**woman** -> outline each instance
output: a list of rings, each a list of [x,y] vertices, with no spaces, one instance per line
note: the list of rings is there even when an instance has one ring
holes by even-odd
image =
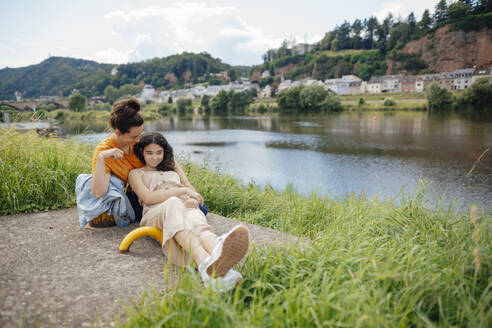
[[[248,250],[249,234],[247,227],[243,225],[236,226],[228,234],[218,237],[214,234],[203,213],[196,207],[203,198],[194,190],[184,185],[179,175],[175,171],[175,162],[172,148],[160,133],[155,132],[144,135],[134,148],[134,152],[145,166],[132,170],[129,174],[129,183],[143,205],[143,215],[140,226],[153,226],[163,231],[163,241],[162,248],[165,255],[176,265],[185,265],[190,263],[193,258],[198,265],[199,271],[206,285],[219,279],[230,289],[241,280],[241,275],[230,269],[244,257]]]
[[[99,144],[94,152],[92,163],[92,179],[90,187],[93,197],[100,198],[107,195],[111,174],[120,179],[126,187],[129,172],[133,169],[138,168],[144,165],[133,152],[133,145],[139,141],[143,128],[144,121],[140,113],[140,105],[136,99],[130,99],[114,104],[109,123],[114,130],[114,134]],[[115,221],[113,216],[103,212],[88,223],[93,227],[106,227],[115,225]],[[142,209],[134,193],[130,191],[127,195],[135,214],[135,219],[138,221],[141,217]],[[179,176],[182,184],[193,190],[194,190],[178,163],[175,163],[174,170]],[[203,205],[203,199],[197,192],[197,200]]]

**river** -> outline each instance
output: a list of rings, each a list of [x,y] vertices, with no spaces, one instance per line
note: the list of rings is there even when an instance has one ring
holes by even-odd
[[[430,205],[440,203],[445,206],[451,204],[460,209],[466,209],[472,202],[484,208],[492,208],[492,148],[492,130],[492,122],[476,122],[455,118],[428,118],[424,112],[380,112],[376,113],[345,113],[333,115],[307,116],[249,117],[250,116],[174,118],[146,123],[145,131],[157,130],[163,132],[177,153],[196,163],[206,163],[212,167],[216,166],[246,182],[253,181],[262,186],[269,184],[280,191],[288,187],[306,195],[315,190],[318,194],[341,198],[351,193],[363,194],[380,199],[394,199],[396,203],[407,194],[416,193],[419,183],[426,186],[426,198]],[[78,136],[87,142],[96,143],[107,137],[105,132]]]

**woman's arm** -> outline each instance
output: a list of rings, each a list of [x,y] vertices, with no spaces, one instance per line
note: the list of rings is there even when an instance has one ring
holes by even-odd
[[[137,194],[138,198],[146,205],[151,205],[162,202],[166,200],[171,197],[178,197],[184,194],[186,194],[193,198],[197,199],[199,202],[199,194],[193,190],[187,187],[178,187],[167,190],[160,190],[150,191],[145,185],[142,179],[142,173],[137,170],[132,170],[129,174],[129,182],[131,186],[133,191]]]
[[[103,197],[106,193],[108,189],[110,178],[110,174],[106,173],[105,162],[106,158],[111,158],[118,159],[123,157],[123,153],[120,149],[114,148],[108,150],[102,151],[97,155],[95,168],[91,185],[91,190],[94,197],[98,198]]]

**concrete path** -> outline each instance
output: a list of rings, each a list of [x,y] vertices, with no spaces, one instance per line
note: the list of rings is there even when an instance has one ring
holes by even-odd
[[[139,227],[135,224],[125,228],[83,229],[79,228],[76,207],[54,211],[0,217],[0,327],[64,326],[75,327],[84,327],[97,323],[102,326],[111,326],[116,315],[124,315],[122,305],[133,300],[139,300],[144,290],[155,290],[163,293],[166,288],[163,276],[163,268],[167,262],[158,242],[148,237],[137,240],[132,246],[128,254],[120,254],[118,250],[119,243],[128,232]],[[248,225],[253,239],[257,245],[276,243],[295,242],[296,238],[264,227]],[[239,222],[209,213],[208,220],[219,236]],[[171,282],[179,278],[175,273]]]

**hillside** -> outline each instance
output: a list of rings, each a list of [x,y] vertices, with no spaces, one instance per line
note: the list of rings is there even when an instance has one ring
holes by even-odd
[[[299,47],[305,44],[292,44],[286,39],[280,48],[268,50],[263,57],[265,63],[252,68],[251,73],[253,79],[258,79],[260,72],[267,70],[273,77],[267,81],[268,85],[283,75],[287,79],[297,79],[310,77],[321,80],[340,77],[345,74],[355,74],[365,80],[369,80],[371,76],[378,76],[386,74],[419,74],[454,70],[464,68],[490,68],[492,64],[492,11],[492,1],[485,7],[475,6],[474,8],[454,2],[448,8],[441,0],[433,16],[427,9],[419,22],[412,12],[405,20],[400,17],[396,19],[390,14],[381,22],[374,17],[362,20],[356,19],[352,24],[346,21],[335,29],[326,33],[322,40],[312,45],[304,45],[304,51],[299,52]]]
[[[14,91],[21,91],[23,98],[34,98],[44,95],[67,95],[75,88],[88,97],[102,95],[109,84],[118,87],[127,84],[135,84],[148,83],[157,88],[167,89],[175,87],[181,87],[188,83],[207,82],[220,83],[212,74],[228,70],[232,67],[205,53],[196,54],[188,53],[181,54],[134,63],[120,65],[102,64],[92,61],[62,57],[51,57],[36,65],[18,68],[7,68],[0,70],[0,99],[14,99]],[[250,68],[238,67],[239,74]],[[111,74],[111,72],[115,66],[117,70]]]
[[[15,91],[22,91],[24,97],[28,98],[43,95],[57,95],[61,92],[66,93],[73,89],[81,80],[94,73],[107,74],[108,65],[100,64],[93,61],[78,59],[59,57],[50,57],[39,64],[18,68],[7,68],[0,70],[0,99],[13,99]]]
[[[492,29],[485,28],[478,31],[451,30],[453,25],[449,24],[417,40],[408,42],[397,54],[416,55],[424,62],[429,70],[434,72],[453,71],[457,69],[468,68],[475,66],[479,68],[487,69],[492,67]],[[387,61],[387,74],[405,71],[402,66],[390,57]]]

